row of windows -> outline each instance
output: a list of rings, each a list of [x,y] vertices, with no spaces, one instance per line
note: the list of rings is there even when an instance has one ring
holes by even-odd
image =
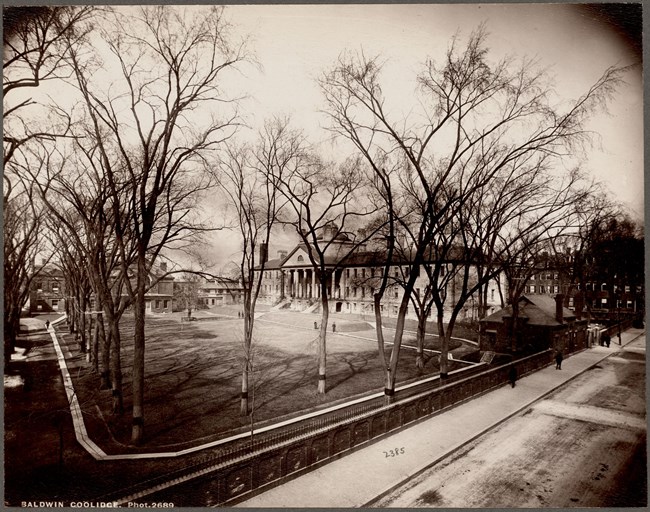
[[[364,268],[345,268],[345,274],[347,278],[353,277],[354,278],[358,278],[375,277],[376,269],[372,267],[368,269]],[[264,279],[280,278],[282,271],[277,270],[273,271],[264,271]],[[394,278],[400,278],[400,268],[396,267],[394,270]],[[410,267],[404,267],[402,270],[405,276],[410,272]],[[441,270],[441,275],[444,276],[444,266]],[[298,262],[303,261],[299,255]]]
[[[542,285],[528,285],[525,292],[533,294],[537,293],[541,294],[552,293],[559,293],[559,286],[557,285],[550,286]],[[492,290],[492,298],[494,298],[494,290]]]
[[[531,281],[538,280],[558,280],[559,278],[559,273],[555,272],[544,272],[546,273],[541,273],[537,275],[532,275],[530,278]]]
[[[610,288],[608,283],[602,283],[599,285],[596,283],[590,282],[585,284],[585,291],[608,291]],[[632,287],[629,285],[624,285],[623,289],[625,293],[629,293],[632,291]],[[636,293],[642,293],[642,286],[635,286]],[[578,289],[580,289],[580,285],[578,285]],[[614,290],[618,287],[614,286]]]
[[[527,293],[538,293],[542,294],[547,293],[559,293],[559,285],[529,285],[525,288]],[[585,284],[585,291],[608,291],[609,287],[607,283],[601,283],[599,286],[595,283],[590,282]],[[629,293],[631,292],[631,286],[627,284],[624,288],[624,292]],[[637,285],[636,289],[637,293],[642,293],[642,287]],[[580,290],[580,285],[578,284],[576,289]]]
[[[43,292],[41,291],[56,293],[60,291],[59,282],[57,281],[38,281],[34,284],[38,292]]]
[[[616,308],[634,309],[634,301],[630,300],[625,301],[623,300],[616,300]],[[609,303],[607,298],[600,298],[595,300],[594,306],[597,308],[609,308]]]

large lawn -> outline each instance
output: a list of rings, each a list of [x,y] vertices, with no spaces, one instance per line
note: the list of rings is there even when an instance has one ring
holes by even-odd
[[[249,426],[251,418],[239,416],[239,399],[241,388],[242,321],[233,310],[220,311],[224,316],[213,316],[214,311],[201,315],[210,319],[193,322],[180,322],[178,315],[147,318],[145,410],[146,447],[154,449],[183,448],[223,437],[229,432]],[[317,395],[317,332],[312,325],[320,316],[281,312],[263,314],[256,322],[252,383],[255,389],[248,392],[254,398],[256,422],[262,422],[322,406],[348,397],[384,389],[373,329],[357,322],[334,318],[338,329],[352,332],[328,332],[327,349],[327,394]],[[128,443],[130,434],[131,374],[133,324],[130,316],[122,320],[122,353],[126,414],[121,418],[111,416],[111,392],[97,390],[99,380],[81,359],[70,335],[63,335],[71,354],[72,375],[90,428],[102,447],[109,452],[122,451],[118,445]],[[438,370],[436,357],[427,361],[424,370],[418,371],[414,364],[415,351],[404,348],[398,370],[398,382],[404,382],[423,375],[435,374]],[[437,337],[427,337],[427,348],[437,348]],[[406,333],[405,345],[414,344],[414,335]]]

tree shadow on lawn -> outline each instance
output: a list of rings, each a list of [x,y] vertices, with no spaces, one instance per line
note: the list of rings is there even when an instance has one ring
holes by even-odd
[[[145,450],[166,447],[185,447],[224,437],[230,432],[239,431],[250,424],[250,417],[240,415],[242,352],[241,340],[237,334],[229,335],[227,331],[216,332],[194,324],[185,326],[181,334],[176,326],[163,324],[150,326],[145,353]],[[279,327],[255,345],[254,370],[250,380],[249,395],[254,406],[254,422],[262,422],[311,410],[348,397],[383,390],[383,376],[376,350],[359,350],[358,346],[345,347],[348,340],[330,347],[327,366],[328,386],[326,395],[318,394],[317,346],[312,338],[288,329],[286,333]],[[131,387],[132,329],[128,324],[123,330],[124,394],[125,414],[120,417],[112,415],[110,393],[97,395],[90,376],[84,384],[86,399],[95,397],[102,409],[104,418],[115,440],[124,447],[130,442],[131,420]],[[398,367],[398,382],[403,382],[425,374],[437,372],[433,365],[426,365],[424,372],[415,368],[414,360],[405,353]],[[234,326],[226,328],[234,332]]]

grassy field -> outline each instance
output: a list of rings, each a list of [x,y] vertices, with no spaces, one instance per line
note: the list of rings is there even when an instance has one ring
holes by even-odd
[[[145,403],[145,450],[179,449],[210,441],[249,427],[251,418],[239,416],[239,396],[241,383],[242,321],[232,309],[195,312],[200,321],[180,322],[180,313],[147,318]],[[254,421],[258,424],[308,411],[350,397],[384,389],[374,333],[371,326],[357,321],[345,330],[345,320],[334,318],[342,332],[328,332],[327,349],[327,394],[317,395],[317,332],[312,325],[320,316],[286,312],[262,313],[256,322],[251,396],[255,404]],[[72,336],[62,330],[64,343],[69,349],[71,372],[89,428],[100,445],[109,453],[124,452],[130,437],[131,372],[133,325],[131,317],[124,317],[122,327],[125,414],[121,417],[112,415],[110,391],[98,389],[99,380],[79,355]],[[436,357],[429,359],[422,371],[414,366],[415,352],[405,346],[398,369],[398,382],[438,373]],[[437,337],[428,336],[426,348],[437,349]],[[404,345],[414,344],[414,334],[406,333]]]

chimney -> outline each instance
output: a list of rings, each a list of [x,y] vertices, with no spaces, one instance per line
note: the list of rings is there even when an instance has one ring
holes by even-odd
[[[280,259],[284,259],[287,255],[288,254],[286,250],[278,250],[277,252],[279,260]]]
[[[562,294],[558,294],[555,298],[556,304],[556,319],[559,323],[563,323],[563,301],[564,297]]]
[[[260,260],[260,264],[264,263],[268,261],[268,245],[265,241],[260,244],[260,252],[259,256]]]
[[[160,262],[160,269],[163,273],[167,272],[167,262]]]

